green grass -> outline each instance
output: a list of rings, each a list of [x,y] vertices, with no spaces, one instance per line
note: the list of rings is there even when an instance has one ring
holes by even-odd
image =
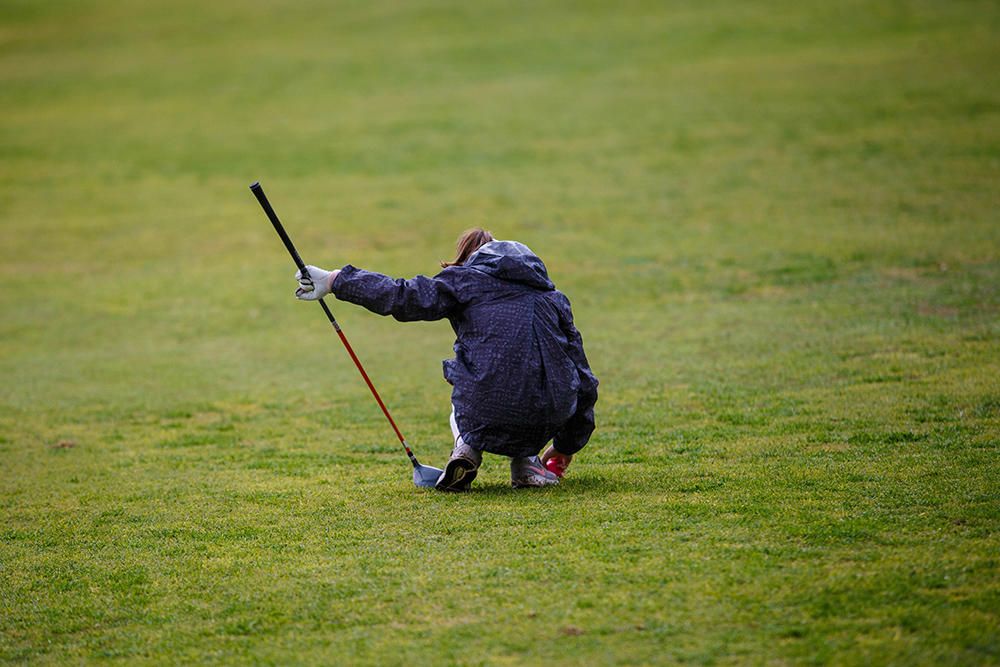
[[[0,659],[10,663],[536,664],[999,664],[1000,639],[1000,11],[993,1],[536,3],[354,2],[8,2],[0,10]],[[571,300],[601,387],[597,432],[562,486],[538,492],[510,491],[505,461],[489,457],[472,494],[453,496],[415,490],[393,436],[316,306],[293,301],[293,268],[246,186],[259,177],[307,260],[325,267],[348,262],[397,275],[433,272],[462,229],[479,224],[534,247]],[[446,323],[402,325],[335,302],[333,308],[420,457],[440,466],[450,449],[448,388],[439,373],[453,339]]]

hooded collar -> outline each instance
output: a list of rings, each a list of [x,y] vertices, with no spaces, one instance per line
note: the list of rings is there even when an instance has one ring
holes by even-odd
[[[539,290],[551,290],[555,288],[548,275],[543,261],[524,244],[514,241],[495,240],[485,244],[469,257],[464,266],[477,270],[502,280],[524,284]]]

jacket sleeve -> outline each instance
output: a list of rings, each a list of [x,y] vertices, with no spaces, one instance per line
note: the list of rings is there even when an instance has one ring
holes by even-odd
[[[341,271],[332,285],[332,292],[338,299],[360,305],[371,311],[381,315],[391,315],[399,321],[438,320],[451,314],[459,305],[452,278],[446,270],[434,277],[419,275],[411,279],[395,279],[379,273],[366,271],[347,264]]]
[[[573,316],[568,299],[560,294],[562,298],[559,305],[560,325],[568,341],[568,355],[577,367],[580,383],[578,391],[576,411],[554,438],[553,443],[556,450],[564,454],[574,454],[585,446],[595,428],[594,407],[598,397],[597,387],[599,383],[592,371],[584,351],[582,337],[573,322]]]

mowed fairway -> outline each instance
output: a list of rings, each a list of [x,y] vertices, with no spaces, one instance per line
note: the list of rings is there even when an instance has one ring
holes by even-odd
[[[1000,642],[1000,5],[992,1],[424,2],[6,1],[0,5],[0,662],[553,665],[700,664],[999,664]],[[294,267],[246,186],[259,178],[306,260],[327,268],[349,263],[400,276],[434,272],[463,229],[478,224],[532,246],[571,301],[601,388],[596,435],[558,488],[515,493],[504,459],[488,458],[472,493],[452,496],[414,489],[397,441],[317,306],[292,299]],[[440,373],[454,338],[446,322],[401,324],[334,300],[330,304],[421,460],[440,467],[450,450],[449,389]]]

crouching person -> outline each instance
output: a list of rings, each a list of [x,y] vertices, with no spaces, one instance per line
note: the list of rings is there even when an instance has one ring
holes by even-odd
[[[468,489],[481,464],[483,452],[510,457],[511,483],[516,488],[557,484],[575,454],[586,445],[595,427],[594,416],[598,382],[589,366],[567,297],[555,289],[540,258],[520,242],[495,240],[487,230],[472,229],[459,237],[456,260],[442,263],[443,270],[433,277],[419,275],[411,279],[395,279],[348,265],[332,273],[310,266],[307,279],[295,274],[300,283],[296,297],[312,301],[328,294],[401,321],[449,319],[456,336],[455,357],[444,362],[444,378],[453,386],[450,423],[455,444],[450,458],[436,485],[439,490],[459,491]],[[551,444],[539,458],[539,453],[551,440]]]

